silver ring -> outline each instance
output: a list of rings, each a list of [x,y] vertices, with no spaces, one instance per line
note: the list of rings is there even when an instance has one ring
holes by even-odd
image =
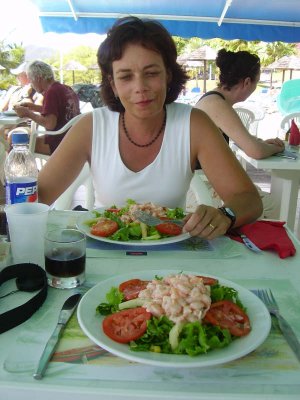
[[[209,225],[212,229],[213,231],[215,229],[215,225],[214,227],[211,223]]]

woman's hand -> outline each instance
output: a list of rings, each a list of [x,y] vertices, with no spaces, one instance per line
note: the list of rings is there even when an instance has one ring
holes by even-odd
[[[224,215],[221,211],[216,208],[209,206],[205,205],[201,205],[197,207],[195,212],[188,215],[185,219],[185,224],[183,228],[183,232],[188,232],[192,236],[198,236],[202,238],[210,240],[220,236],[224,235],[230,227],[231,223],[230,219]]]
[[[285,147],[285,144],[281,139],[277,138],[273,138],[265,140],[265,144],[266,143],[276,146],[278,149],[279,150],[275,152],[279,152],[284,151]]]

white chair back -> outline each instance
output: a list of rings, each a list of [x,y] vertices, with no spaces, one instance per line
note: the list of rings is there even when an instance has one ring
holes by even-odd
[[[198,205],[203,204],[216,207],[221,205],[221,199],[218,197],[214,197],[214,191],[205,175],[202,170],[196,170],[190,184],[190,187],[187,194],[186,201],[186,210],[189,212],[193,212]]]
[[[86,162],[80,173],[74,181],[66,190],[55,202],[52,208],[56,210],[70,210],[73,204],[74,196],[78,189],[82,186],[85,192],[85,199],[84,204],[80,204],[85,208],[92,210],[94,207],[95,197],[94,190],[89,164]]]
[[[298,112],[296,112],[285,115],[281,121],[280,125],[281,129],[285,130],[286,131],[290,128],[292,119],[296,122],[299,127],[300,124],[300,111]]]
[[[255,121],[255,114],[250,110],[246,108],[240,107],[235,107],[234,109],[238,115],[246,129],[250,132],[250,128],[251,124]]]
[[[7,155],[5,144],[0,140],[0,181],[3,187],[5,182],[4,170],[4,166]]]
[[[94,203],[94,192],[92,180],[90,172],[90,168],[88,163],[86,163],[80,173],[71,185],[66,190],[55,202],[52,207],[53,208],[59,210],[66,210],[71,209],[73,201],[74,196],[79,187],[83,186],[85,191],[85,204],[81,205],[88,209],[93,209]],[[29,148],[34,155],[39,169],[46,163],[50,156],[43,154],[35,152],[35,148],[36,138],[41,136],[48,135],[57,135],[61,134],[65,132],[69,129],[81,118],[83,114],[79,114],[69,121],[65,126],[60,129],[56,131],[49,131],[43,130],[34,122],[32,122],[31,127],[31,132],[30,137]]]
[[[30,151],[34,154],[38,154],[35,151],[36,138],[41,136],[48,135],[53,136],[61,134],[65,132],[74,125],[74,123],[78,121],[83,115],[84,114],[79,114],[66,123],[63,127],[56,131],[48,131],[41,127],[35,122],[32,121],[31,125],[31,129],[29,147]]]

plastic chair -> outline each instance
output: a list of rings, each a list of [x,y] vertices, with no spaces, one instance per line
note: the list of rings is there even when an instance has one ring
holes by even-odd
[[[300,124],[300,109],[299,112],[296,112],[285,115],[281,121],[280,126],[285,132],[288,131],[291,125],[292,118],[296,122],[299,127]]]
[[[77,190],[80,186],[84,186],[85,190],[85,203],[83,206],[88,209],[93,209],[94,205],[94,192],[92,180],[90,172],[90,168],[88,163],[85,163],[83,168],[77,177],[71,185],[66,190],[55,202],[51,207],[57,210],[66,210],[71,209],[73,198]],[[35,156],[37,163],[40,168],[46,163],[50,156],[35,152],[35,148],[36,138],[41,136],[48,135],[57,135],[66,132],[76,122],[81,118],[83,114],[81,114],[76,116],[68,122],[65,126],[60,129],[56,131],[51,131],[39,130],[37,124],[32,123],[31,128],[30,140],[29,144],[29,148]]]
[[[39,168],[39,162],[41,167],[47,160],[48,160],[50,156],[45,154],[37,153],[35,150],[36,141],[37,137],[43,136],[47,134],[48,135],[58,135],[63,133],[67,131],[76,122],[81,118],[83,114],[79,114],[69,121],[63,127],[56,131],[47,131],[43,128],[33,121],[32,120],[31,127],[29,146],[29,149],[34,155],[37,161],[38,166]]]
[[[55,202],[52,208],[56,210],[71,210],[74,197],[77,190],[83,185],[85,192],[85,202],[81,205],[91,211],[94,207],[95,196],[94,195],[94,190],[91,176],[90,171],[89,163],[85,163],[83,168],[80,173],[71,185],[61,195]]]
[[[4,143],[0,140],[0,183],[4,186],[5,179],[4,172],[4,166],[7,154],[6,152],[6,148]]]
[[[203,173],[202,171],[199,171],[195,172],[190,184],[190,187],[193,192],[195,196],[195,198],[198,204],[204,204],[212,206],[214,205],[211,193],[207,184],[207,179]]]
[[[254,112],[246,108],[242,107],[234,107],[234,109],[238,115],[246,129],[251,133],[251,131],[250,129],[255,120],[255,116]],[[237,157],[245,170],[247,166],[246,161]],[[235,154],[237,153],[233,150]]]
[[[292,79],[283,83],[282,88],[278,96],[277,101],[278,109],[283,115],[298,112],[300,112],[300,79]]]
[[[213,199],[212,193],[214,192],[210,189],[208,180],[204,174],[201,170],[197,170],[194,174],[190,184],[190,187],[187,194],[186,203],[186,211],[190,212],[194,211],[196,206],[202,204],[213,206],[218,206],[221,205],[216,203],[216,199]]]
[[[234,109],[238,115],[246,129],[249,131],[250,131],[250,127],[253,122],[254,124],[255,119],[255,115],[254,112],[246,108],[242,107],[235,107]]]

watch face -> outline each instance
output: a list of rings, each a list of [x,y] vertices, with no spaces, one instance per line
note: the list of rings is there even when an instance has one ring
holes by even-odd
[[[234,213],[231,209],[226,207],[225,210],[228,214],[234,218],[235,218],[235,214]]]

